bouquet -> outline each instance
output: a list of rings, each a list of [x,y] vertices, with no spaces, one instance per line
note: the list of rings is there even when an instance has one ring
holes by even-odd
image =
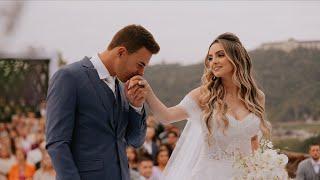
[[[233,177],[234,180],[289,180],[288,174],[285,167],[288,162],[288,158],[285,154],[281,154],[276,150],[272,149],[273,147],[272,142],[267,140],[263,139],[260,142],[260,148],[251,155],[243,157],[244,156],[237,156],[233,165],[233,166],[236,171],[235,175]]]

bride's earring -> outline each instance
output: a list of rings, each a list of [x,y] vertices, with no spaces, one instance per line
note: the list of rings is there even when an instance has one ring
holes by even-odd
[[[213,81],[217,79],[214,75],[212,78]]]

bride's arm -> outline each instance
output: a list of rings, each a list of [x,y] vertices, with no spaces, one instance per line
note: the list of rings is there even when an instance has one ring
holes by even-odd
[[[150,92],[146,99],[147,103],[149,106],[154,115],[157,120],[164,124],[167,124],[183,120],[188,118],[189,117],[188,113],[185,108],[182,108],[182,106],[178,105],[169,108],[162,103],[153,92],[152,88],[150,88]],[[200,94],[200,87],[199,87],[189,92],[190,93],[186,96],[190,96],[198,105],[198,101]]]
[[[259,140],[258,135],[255,135],[255,136],[251,138],[251,144],[252,150],[253,152],[257,150],[259,147]]]
[[[164,124],[168,124],[186,119],[189,117],[188,113],[185,109],[178,105],[172,107],[168,107],[162,103],[159,99],[155,94],[150,86],[147,81],[143,80],[142,80],[144,88],[146,88],[147,93],[146,98],[146,102],[149,106],[156,120]],[[200,97],[196,94],[201,92],[197,88],[189,93],[187,96],[192,96],[190,97],[194,99],[198,97]],[[129,84],[129,89],[138,84],[137,80],[138,81],[142,79],[140,77],[140,79],[135,77],[136,78],[132,78],[132,80]]]
[[[159,121],[164,124],[168,124],[186,119],[188,118],[188,114],[185,109],[177,105],[172,107],[168,107],[162,103],[159,99],[154,93],[151,88],[151,90],[148,96],[147,97],[146,101],[150,108],[156,120]]]
[[[259,140],[258,135],[256,135],[252,137],[251,140],[252,151],[254,152],[255,151],[259,148]],[[259,91],[260,95],[259,98],[262,103],[263,107],[265,107],[265,97],[264,93],[260,90]]]

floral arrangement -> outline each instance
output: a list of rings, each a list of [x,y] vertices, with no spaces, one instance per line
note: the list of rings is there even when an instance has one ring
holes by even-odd
[[[236,173],[233,177],[234,180],[289,180],[288,174],[285,167],[288,162],[288,157],[284,154],[280,154],[278,150],[273,149],[272,142],[264,139],[260,140],[260,146],[258,150],[255,151],[252,155],[246,156],[237,156],[233,165],[234,169],[236,169]]]

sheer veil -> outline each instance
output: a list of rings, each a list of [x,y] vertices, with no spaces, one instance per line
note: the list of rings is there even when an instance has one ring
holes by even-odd
[[[204,145],[203,131],[201,127],[201,120],[202,116],[201,110],[195,101],[188,95],[177,105],[185,109],[189,116],[187,123],[181,135],[166,167],[163,174],[163,180],[175,180],[182,179],[186,180],[191,178],[192,170],[196,163],[199,158],[201,149]]]

